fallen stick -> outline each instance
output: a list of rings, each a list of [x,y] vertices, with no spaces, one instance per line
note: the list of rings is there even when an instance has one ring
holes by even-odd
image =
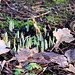
[[[38,2],[36,3],[35,4],[35,5],[42,4],[42,2]]]
[[[49,11],[40,15],[35,16],[35,18],[38,18],[45,15],[50,13],[52,11]]]

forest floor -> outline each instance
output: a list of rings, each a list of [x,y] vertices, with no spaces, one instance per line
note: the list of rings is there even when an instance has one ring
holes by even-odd
[[[75,1],[73,0],[1,0],[0,3],[0,74],[3,75],[74,75],[75,73]]]

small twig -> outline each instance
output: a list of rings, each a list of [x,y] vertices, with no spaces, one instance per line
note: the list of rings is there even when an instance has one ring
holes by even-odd
[[[18,13],[25,15],[25,13],[21,11],[19,11],[12,9],[8,3],[6,2],[5,2],[11,10],[13,10],[17,12]]]
[[[43,71],[37,75],[42,75],[43,73],[47,68],[46,66]]]
[[[22,21],[29,19],[30,20],[32,18],[26,18],[16,17],[13,19],[24,20]]]
[[[17,18],[18,19],[24,20],[31,19],[33,18],[31,17],[32,15],[36,18],[35,19],[45,15],[50,13],[52,11],[49,11],[40,15],[35,16],[33,15],[34,14],[30,15],[31,18]],[[59,25],[57,24],[51,24],[54,25]]]
[[[50,52],[54,50],[52,49],[58,50],[59,48],[59,46],[62,40],[63,34],[60,39],[54,46],[50,51]]]
[[[42,2],[38,2],[36,3],[35,4],[35,5],[42,4]]]
[[[37,5],[39,6],[32,6],[32,9],[38,8],[42,5]]]
[[[71,45],[75,45],[75,43],[70,43]]]
[[[35,18],[38,18],[45,15],[50,13],[52,11],[49,11],[40,15],[35,16]]]
[[[49,24],[48,25],[48,26],[51,31],[51,28]]]
[[[37,32],[37,35],[39,35],[40,31],[40,29],[39,29],[35,20],[35,16],[33,15],[31,15],[31,17],[34,23],[34,26]]]
[[[69,32],[74,35],[75,35],[75,33],[73,32]]]
[[[11,10],[13,10],[17,12],[18,13],[25,15],[25,13],[21,11],[19,11],[12,9],[8,3],[6,2],[5,2]],[[35,18],[38,18],[45,15],[50,13],[52,11],[49,11],[40,15],[35,16]],[[27,11],[30,15],[34,15],[32,14]],[[28,15],[28,17],[29,17],[29,16]]]
[[[41,7],[46,7],[46,5],[39,5],[37,6],[32,6],[32,9],[35,9]]]
[[[39,10],[38,10],[35,12],[36,14],[45,12],[45,10],[43,9]]]
[[[53,51],[55,47],[54,47],[49,51],[52,52]]]
[[[61,52],[63,55],[63,53],[62,49],[58,48]]]

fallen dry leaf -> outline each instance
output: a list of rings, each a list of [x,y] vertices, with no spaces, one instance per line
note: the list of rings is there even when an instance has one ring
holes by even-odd
[[[68,28],[64,28],[62,29],[58,29],[58,31],[53,31],[53,35],[55,36],[57,40],[55,46],[53,47],[57,48],[59,48],[57,47],[61,44],[60,43],[64,41],[64,42],[69,43],[73,41],[74,40],[75,40],[75,38],[73,38],[73,36],[74,35],[70,34],[70,30]]]
[[[51,62],[54,62],[58,64],[62,67],[66,67],[68,64],[66,56],[65,58],[64,55],[58,55],[58,56],[51,58]]]
[[[61,42],[64,41],[68,43],[69,43],[74,40],[75,40],[75,37],[74,39],[72,34],[70,34],[70,30],[68,28],[64,28],[62,29],[58,29],[58,31],[53,31],[53,35],[56,37],[58,43],[61,39]]]
[[[17,60],[19,61],[17,62],[23,62],[27,60],[27,58],[33,55],[38,52],[36,48],[30,49],[24,49],[20,48],[21,50],[17,52],[19,53],[14,55],[16,56],[14,57],[10,60],[8,61]]]
[[[37,53],[40,51],[36,49],[36,47],[33,48],[28,50],[30,51],[28,52]]]
[[[65,70],[75,73],[75,66],[74,66],[71,64],[69,64],[69,68],[65,68],[64,70]]]
[[[64,66],[68,65],[67,58],[63,55],[58,54],[51,52],[46,53],[48,52],[42,52],[40,53],[34,54],[33,56],[28,58],[28,59],[30,63],[33,62],[37,63],[41,65],[45,65],[50,63],[53,62],[58,64],[62,67],[66,67]]]
[[[46,60],[59,64],[61,67],[66,67],[64,66],[68,65],[67,58],[63,55],[52,52],[47,53],[45,52],[42,54]]]
[[[19,61],[17,62],[22,62],[27,60],[28,57],[32,55],[30,52],[23,50],[19,52],[17,52],[19,53],[14,55],[16,56],[11,59],[13,60],[17,59]]]
[[[33,63],[31,62],[36,63],[37,63],[41,65],[41,66],[45,66],[50,63],[52,62],[55,63],[59,64],[61,67],[66,67],[64,66],[68,65],[67,59],[64,55],[53,53],[55,52],[45,52],[37,53],[29,52],[29,49],[27,52],[26,49],[19,51],[19,53],[15,55],[16,56],[11,59],[12,60],[7,61],[9,62],[13,60],[18,60],[19,63],[23,62],[22,63],[24,62],[25,63],[20,66],[24,66],[28,64],[29,63]]]
[[[68,62],[71,63],[71,62],[75,62],[75,49],[71,50],[67,50],[65,53],[65,55],[68,59]]]
[[[6,49],[6,47],[7,47],[5,42],[3,41],[5,40],[0,40],[0,55],[6,53],[10,51],[10,49]]]

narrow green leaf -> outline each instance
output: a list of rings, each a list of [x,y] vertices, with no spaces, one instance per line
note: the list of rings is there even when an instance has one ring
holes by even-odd
[[[42,35],[40,31],[40,36],[39,40],[41,41],[42,39]]]
[[[8,35],[6,31],[5,36],[5,41],[7,45],[8,39]]]
[[[19,51],[20,47],[19,43],[18,46],[17,53]]]
[[[19,31],[17,31],[17,38],[19,38]]]
[[[11,20],[9,22],[9,30],[12,32],[14,28],[14,22],[15,21]]]
[[[27,33],[29,30],[29,18],[27,21]]]
[[[14,54],[17,54],[16,45],[13,49]]]
[[[47,36],[49,36],[49,32],[48,31]]]
[[[45,49],[49,48],[48,47],[47,40],[45,38]]]
[[[15,49],[16,42],[15,37],[14,40],[14,47]]]
[[[26,44],[26,49],[29,49],[28,41],[29,42],[28,38],[27,37]]]
[[[21,33],[22,43],[24,41],[24,37],[23,33]]]
[[[37,36],[37,41],[39,41],[39,37],[40,38],[38,34]]]
[[[53,48],[54,44],[55,38],[53,36],[52,46]]]
[[[19,31],[17,31],[16,35],[15,33],[15,38],[19,38]]]
[[[24,36],[22,31],[21,35],[22,41],[22,48],[24,48]]]
[[[39,41],[36,42],[37,50],[39,50],[39,43],[40,45]]]
[[[44,43],[45,42],[41,41],[41,52],[45,51],[44,50]]]
[[[34,35],[34,45],[36,45],[36,41],[37,43],[36,38],[36,37]]]
[[[8,41],[7,46],[8,47],[10,48],[10,41]]]
[[[49,47],[52,47],[52,41],[50,36],[49,39]]]

